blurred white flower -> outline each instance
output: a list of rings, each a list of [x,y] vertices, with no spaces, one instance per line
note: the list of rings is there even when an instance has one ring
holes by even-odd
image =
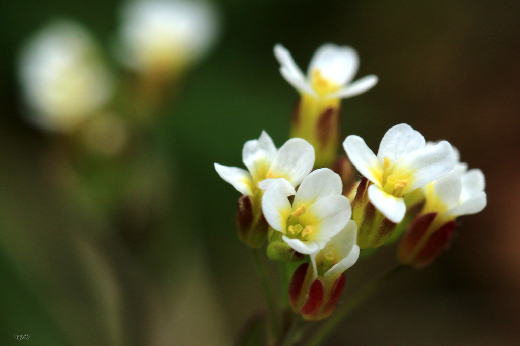
[[[123,64],[142,73],[162,73],[171,74],[177,72],[186,66],[201,59],[206,52],[212,47],[218,35],[219,29],[219,18],[217,10],[210,2],[199,0],[135,0],[127,3],[122,10],[122,26],[120,34],[121,51],[119,53]]]
[[[50,23],[28,41],[22,49],[19,64],[19,73],[25,101],[30,109],[30,120],[46,130],[57,131],[68,131],[101,109],[112,95],[113,85],[112,77],[108,69],[99,56],[99,47],[86,29],[77,23],[66,20],[57,20]]]

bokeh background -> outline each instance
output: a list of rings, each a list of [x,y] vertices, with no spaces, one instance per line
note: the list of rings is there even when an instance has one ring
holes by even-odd
[[[107,214],[99,210],[109,181],[118,180],[120,172],[113,170],[98,184],[95,178],[84,192],[87,203],[76,195],[60,173],[60,139],[31,126],[23,118],[23,105],[16,73],[20,45],[49,20],[58,16],[75,19],[90,29],[103,46],[106,57],[117,71],[112,52],[121,1],[20,0],[2,2],[0,13],[0,111],[0,345],[44,345],[231,345],[245,320],[264,305],[247,248],[236,237],[234,217],[238,192],[218,177],[212,162],[241,167],[241,145],[266,130],[278,146],[288,138],[289,118],[298,94],[281,78],[272,51],[274,43],[284,43],[304,70],[316,47],[327,41],[356,47],[362,60],[358,77],[373,73],[381,78],[377,87],[363,95],[343,101],[342,134],[359,134],[375,149],[386,129],[405,121],[431,140],[447,139],[457,147],[470,168],[482,168],[487,180],[488,207],[480,214],[460,219],[460,233],[451,249],[425,270],[404,272],[350,318],[331,338],[329,345],[520,345],[520,178],[520,43],[520,3],[516,1],[414,1],[220,0],[217,4],[223,19],[220,40],[206,58],[185,74],[182,84],[165,104],[162,116],[151,131],[155,140],[152,154],[161,162],[160,174],[154,165],[143,164],[145,180],[130,183],[130,199],[146,200],[162,211],[156,221],[137,226],[140,205]],[[394,249],[386,248],[348,271],[347,293],[393,266]],[[100,160],[88,167],[103,172],[107,161]],[[12,334],[30,334],[30,340],[16,341]]]

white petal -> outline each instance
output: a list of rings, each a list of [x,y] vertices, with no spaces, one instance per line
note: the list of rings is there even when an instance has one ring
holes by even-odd
[[[315,53],[310,63],[308,71],[308,77],[312,76],[312,72],[314,69],[318,69],[323,77],[339,85],[344,85],[352,80],[359,67],[359,58],[357,53],[353,48],[346,46],[339,46],[329,43],[321,46]]]
[[[419,149],[423,149],[425,146],[425,139],[419,132],[412,129],[412,127],[407,124],[402,123],[394,126],[386,132],[381,142],[377,156],[382,163],[385,157],[391,161],[391,164],[394,164],[406,154]]]
[[[487,204],[487,197],[485,192],[480,192],[462,204],[448,211],[448,214],[459,216],[464,215],[468,215],[475,214],[483,210]]]
[[[456,163],[451,145],[446,141],[442,141],[432,147],[428,147],[411,153],[402,159],[394,170],[394,174],[398,176],[403,176],[410,175],[412,178],[410,184],[406,185],[403,190],[403,194],[410,192],[430,182],[439,178],[453,169]]]
[[[477,169],[472,169],[462,175],[461,179],[462,183],[462,192],[460,198],[460,202],[463,203],[471,198],[485,189],[485,179],[484,175],[481,170]]]
[[[461,181],[461,177],[458,171],[452,170],[440,178],[433,182],[434,186],[434,192],[447,207],[451,208],[458,205],[461,193],[462,187]]]
[[[367,91],[377,84],[378,80],[378,77],[374,75],[370,75],[357,80],[341,89],[336,93],[328,97],[341,98],[346,98],[358,95],[363,93]]]
[[[292,75],[286,67],[282,66],[281,68],[280,66],[280,72],[281,74],[287,82],[297,89],[299,92],[303,93],[307,93],[313,96],[317,96],[316,95],[311,85],[305,80],[297,78],[296,78],[293,73]]]
[[[267,179],[260,183],[259,187],[265,190],[262,200],[262,209],[264,216],[271,227],[276,230],[285,233],[286,227],[286,221],[289,217],[291,213],[291,205],[287,198],[290,195],[294,194],[294,187],[284,179]]]
[[[360,253],[360,249],[358,245],[354,245],[354,246],[348,256],[346,257],[335,265],[328,271],[323,275],[326,280],[332,279],[338,276],[353,265],[358,260]]]
[[[335,195],[322,198],[313,203],[299,219],[301,223],[316,226],[316,234],[312,233],[315,242],[319,243],[326,242],[342,230],[347,224],[351,215],[350,203],[346,197],[341,195]]]
[[[331,170],[326,168],[322,168],[314,171],[305,177],[296,194],[293,205],[296,208],[304,204],[308,207],[314,203],[318,199],[329,196],[342,194],[342,182],[340,176]]]
[[[242,169],[234,167],[229,167],[214,163],[215,168],[220,177],[237,189],[240,192],[245,195],[252,195],[252,179],[250,173]]]
[[[292,248],[298,252],[302,253],[303,254],[312,254],[318,251],[319,247],[317,243],[313,242],[304,242],[299,239],[292,239],[282,235],[282,239]]]
[[[280,71],[285,80],[296,88],[296,89],[314,94],[313,90],[308,84],[305,77],[302,72],[293,59],[289,51],[279,43],[274,46],[274,55],[281,65]]]
[[[255,180],[259,180],[265,177],[259,177],[259,175],[266,174],[276,154],[277,150],[270,136],[263,130],[259,140],[250,140],[245,143],[242,152],[242,158],[245,165]]]
[[[292,138],[286,142],[278,151],[274,158],[270,168],[273,175],[277,178],[284,178],[290,182],[295,187],[299,185],[302,181],[311,171],[314,165],[315,153],[313,146],[302,138]]]
[[[391,221],[395,223],[401,222],[405,214],[406,210],[406,206],[403,198],[396,197],[392,195],[390,195],[383,191],[375,185],[371,185],[368,190],[370,200],[375,207],[387,218]]]
[[[343,146],[351,162],[361,174],[374,183],[379,186],[381,186],[382,180],[383,169],[380,162],[376,156],[361,137],[352,135],[347,137],[343,143]]]
[[[325,251],[332,251],[337,254],[339,258],[345,258],[349,255],[353,248],[356,244],[357,232],[357,225],[355,221],[349,220],[348,224],[336,235],[329,240],[326,245],[323,249]]]

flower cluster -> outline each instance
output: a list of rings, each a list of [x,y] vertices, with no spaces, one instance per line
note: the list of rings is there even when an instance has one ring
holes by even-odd
[[[243,194],[239,202],[237,222],[241,239],[252,248],[260,248],[267,239],[267,256],[274,261],[297,262],[304,260],[294,272],[288,289],[289,301],[294,311],[308,320],[319,320],[328,317],[334,310],[346,281],[345,271],[357,261],[362,249],[373,250],[404,235],[397,249],[398,262],[420,269],[434,260],[448,245],[455,228],[455,217],[479,212],[485,207],[484,176],[480,170],[468,170],[466,165],[458,162],[459,153],[449,142],[427,143],[424,137],[407,124],[398,124],[389,129],[381,141],[377,155],[369,148],[360,136],[349,135],[343,142],[343,148],[351,163],[363,177],[359,182],[349,181],[349,163],[337,154],[339,139],[338,123],[340,99],[365,92],[377,83],[377,76],[368,76],[351,83],[359,63],[357,53],[351,48],[326,44],[319,48],[312,59],[307,78],[299,69],[286,49],[280,45],[275,46],[275,55],[281,65],[280,71],[283,77],[300,92],[301,98],[291,129],[291,138],[278,151],[267,133],[263,132],[259,139],[246,142],[243,151],[243,161],[249,171],[214,164],[218,174]]]

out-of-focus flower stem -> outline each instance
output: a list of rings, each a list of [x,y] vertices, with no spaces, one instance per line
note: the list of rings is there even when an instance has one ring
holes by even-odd
[[[302,318],[298,315],[294,315],[289,328],[284,336],[284,337],[280,346],[291,346],[298,342],[300,338],[301,334],[301,328],[303,324],[303,322]]]
[[[337,307],[336,312],[319,327],[303,346],[317,346],[322,345],[341,322],[348,316],[368,298],[382,287],[390,279],[408,267],[404,265],[398,265],[381,277],[368,283],[347,299],[347,300],[344,304]]]
[[[257,274],[261,282],[261,284],[267,304],[269,329],[268,338],[270,345],[274,344],[274,340],[278,340],[279,335],[279,331],[280,321],[278,314],[277,306],[269,281],[264,263],[262,260],[260,249],[256,249],[252,248],[251,250]]]

